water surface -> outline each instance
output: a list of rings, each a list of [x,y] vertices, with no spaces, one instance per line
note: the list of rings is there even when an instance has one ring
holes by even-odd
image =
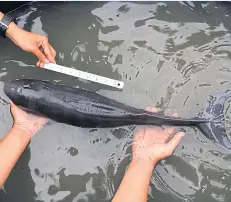
[[[187,3],[179,2],[138,2],[134,3],[124,2],[69,2],[65,3],[34,3],[29,7],[21,8],[21,15],[19,19],[19,26],[34,32],[47,35],[51,43],[57,51],[57,63],[63,65],[124,81],[126,85],[122,91],[105,86],[47,71],[35,67],[36,58],[32,55],[21,50],[8,40],[1,40],[0,57],[1,76],[0,91],[0,118],[1,138],[10,129],[12,122],[9,106],[9,101],[4,94],[2,89],[4,81],[17,78],[34,78],[48,80],[72,86],[86,88],[134,107],[143,108],[149,105],[159,107],[167,114],[177,112],[180,116],[188,118],[196,116],[204,108],[208,96],[214,96],[219,92],[224,92],[230,88],[231,70],[231,13],[229,4],[212,2],[191,2]],[[105,201],[110,201],[119,185],[130,159],[131,149],[130,144],[135,132],[138,127],[132,126],[104,129],[83,129],[58,123],[52,122],[33,138],[30,144],[18,162],[0,194],[0,201],[9,202],[29,202],[33,201],[48,202],[60,201],[64,202]],[[169,201],[173,202],[190,201],[200,202],[227,201],[231,200],[231,168],[230,164],[231,155],[216,146],[205,138],[197,128],[184,128],[187,134],[183,139],[173,155],[158,164],[151,180],[148,202],[154,202]],[[229,103],[227,103],[226,118],[230,117]]]

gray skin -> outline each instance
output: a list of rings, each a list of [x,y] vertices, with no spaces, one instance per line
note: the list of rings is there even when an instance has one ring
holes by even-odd
[[[188,119],[176,118],[162,115],[158,113],[153,113],[131,107],[105,97],[93,92],[86,90],[77,88],[73,88],[62,85],[54,84],[50,82],[31,79],[20,79],[5,83],[4,88],[5,93],[15,104],[28,111],[48,117],[56,121],[80,127],[96,128],[117,127],[127,125],[156,125],[193,126],[198,127],[205,136],[221,146],[231,151],[231,144],[227,137],[224,122],[224,102],[231,96],[231,92],[216,96],[208,102],[208,105],[200,115],[200,118]]]

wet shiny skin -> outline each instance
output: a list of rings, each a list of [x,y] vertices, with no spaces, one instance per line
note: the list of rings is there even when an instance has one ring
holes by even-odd
[[[201,114],[202,118],[186,119],[164,116],[156,113],[148,112],[142,109],[136,109],[96,93],[92,91],[55,84],[51,82],[33,79],[18,79],[4,83],[4,91],[8,98],[17,105],[29,110],[47,117],[62,123],[80,127],[95,128],[109,128],[133,125],[155,125],[160,126],[164,125],[185,126],[196,126],[204,133],[202,134],[214,142],[223,146],[231,151],[231,144],[228,138],[225,130],[224,115],[224,104],[231,96],[231,92],[217,95],[215,99],[209,102]]]
[[[34,78],[53,81],[73,86],[77,86],[92,90],[133,107],[144,109],[147,106],[156,106],[161,108],[167,116],[176,111],[181,117],[193,117],[202,111],[208,97],[230,89],[231,29],[230,22],[231,18],[229,4],[214,3],[130,3],[126,2],[94,3],[71,3],[60,3],[56,5],[39,3],[33,5],[31,9],[26,9],[19,20],[19,25],[29,30],[48,35],[51,43],[57,51],[57,63],[63,65],[125,81],[125,87],[122,92],[100,85],[79,80],[56,73],[30,67],[36,63],[36,59],[31,55],[23,52],[7,40],[1,40],[0,56],[1,72],[1,81],[6,81],[18,78]],[[130,159],[130,144],[137,127],[127,126],[114,129],[81,129],[63,124],[51,123],[34,137],[28,148],[22,156],[5,186],[5,192],[0,190],[0,201],[13,201],[12,198],[23,201],[109,201],[118,186]],[[186,128],[186,135],[172,157],[163,161],[157,166],[151,182],[149,197],[149,201],[178,201],[229,201],[231,197],[230,193],[231,187],[230,154],[204,138],[199,130],[191,128]],[[1,137],[11,128],[12,119],[9,110],[8,100],[3,91],[3,83],[1,83],[1,98],[0,102],[1,114]],[[228,101],[225,107],[226,125],[229,130],[230,109]]]

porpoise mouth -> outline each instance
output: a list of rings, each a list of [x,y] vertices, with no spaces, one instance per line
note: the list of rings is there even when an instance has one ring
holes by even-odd
[[[14,97],[16,99],[18,95],[19,95],[21,91],[20,84],[17,84],[17,80],[13,81],[9,81],[4,83],[4,89],[3,87],[4,92],[9,98],[10,99],[13,101],[14,101]]]
[[[4,93],[8,96],[10,96],[11,92],[11,82],[5,82],[4,85],[4,89],[3,87]]]

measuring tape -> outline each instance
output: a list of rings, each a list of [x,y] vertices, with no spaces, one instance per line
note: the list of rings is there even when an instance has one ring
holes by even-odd
[[[44,67],[45,69],[61,73],[72,76],[87,80],[102,84],[117,88],[122,89],[123,89],[124,85],[124,82],[116,80],[101,76],[93,74],[78,70],[55,64],[51,63],[47,64],[45,64]]]

